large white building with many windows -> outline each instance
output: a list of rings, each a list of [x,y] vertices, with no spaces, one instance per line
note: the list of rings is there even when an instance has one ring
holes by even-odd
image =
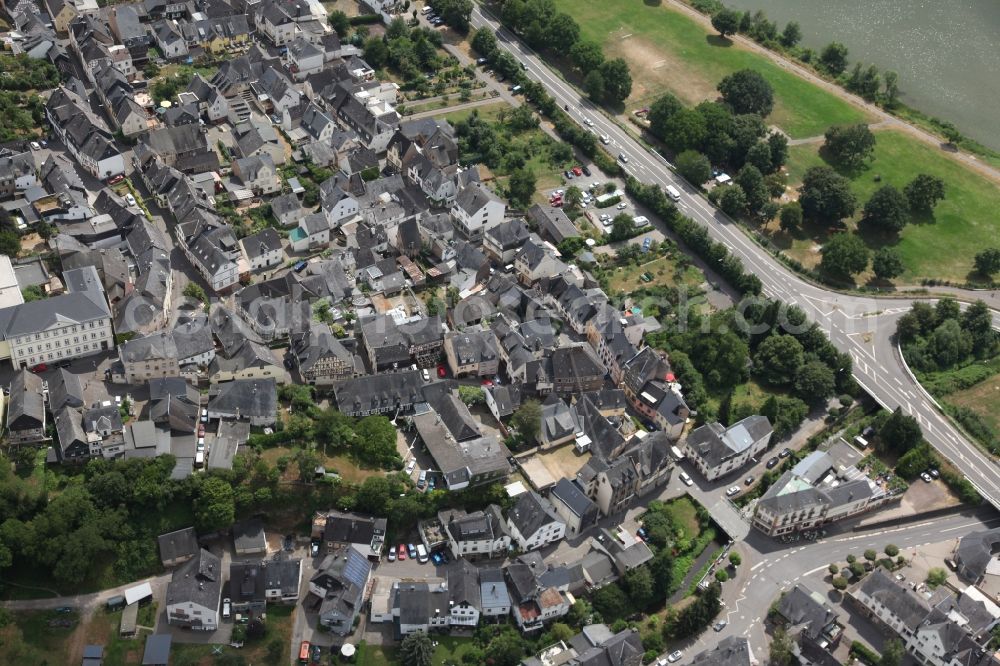
[[[0,310],[0,358],[9,358],[14,368],[29,367],[91,355],[114,347],[112,317],[98,273],[92,266],[68,271],[64,275],[68,293],[6,308]]]

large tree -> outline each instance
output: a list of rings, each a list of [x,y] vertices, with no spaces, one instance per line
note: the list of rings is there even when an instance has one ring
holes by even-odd
[[[529,399],[523,402],[511,419],[511,423],[527,444],[536,444],[541,424],[541,406],[538,401]]]
[[[721,8],[712,15],[711,20],[712,26],[723,36],[735,34],[738,30],[742,14],[736,10],[725,8]]]
[[[525,167],[515,170],[510,176],[508,185],[511,201],[517,205],[527,207],[530,203],[531,199],[535,192],[536,188],[536,179],[534,173],[530,168]]]
[[[903,413],[898,406],[878,431],[879,442],[886,451],[893,451],[899,454],[905,453],[920,443],[922,435],[919,423],[913,417]]]
[[[867,224],[886,232],[897,233],[901,231],[909,221],[908,202],[902,193],[891,184],[887,184],[875,191],[863,208],[863,221]]]
[[[694,150],[686,150],[678,155],[675,161],[678,172],[687,180],[694,185],[699,186],[706,182],[711,176],[711,165],[707,157],[700,153]]]
[[[738,217],[744,215],[748,212],[748,198],[742,187],[738,183],[733,183],[723,189],[722,193],[719,199],[719,207],[727,214],[734,217]]]
[[[827,166],[814,166],[806,171],[800,191],[800,202],[805,218],[827,225],[837,225],[843,219],[853,215],[858,203],[848,180]]]
[[[830,127],[824,134],[825,138],[824,148],[833,160],[839,164],[853,168],[858,166],[871,156],[875,148],[876,140],[874,135],[865,123],[851,125],[842,125]]]
[[[840,233],[834,235],[822,248],[822,257],[820,266],[824,272],[839,279],[849,279],[854,275],[865,270],[869,260],[869,250],[859,236],[849,233]]]
[[[986,248],[975,255],[974,262],[975,270],[980,274],[987,277],[992,277],[992,275],[1000,271],[1000,248]]]
[[[232,486],[223,479],[216,477],[209,477],[200,483],[194,506],[196,525],[200,532],[210,532],[227,528],[232,525],[235,520],[235,502]]]
[[[785,334],[770,335],[759,345],[754,360],[755,373],[769,384],[780,385],[791,384],[804,360],[804,351],[802,345],[795,337]]]
[[[669,92],[662,95],[654,101],[650,108],[646,118],[650,125],[650,129],[652,133],[661,138],[665,138],[665,129],[667,121],[676,113],[683,109],[684,107],[680,100]]]
[[[570,57],[574,64],[579,68],[581,72],[587,72],[597,70],[603,63],[605,59],[600,45],[595,42],[587,40],[580,40],[575,43],[569,51]]]
[[[400,645],[399,655],[402,666],[431,666],[433,659],[434,647],[431,639],[429,635],[423,632],[415,632],[406,636],[402,641]]]
[[[798,661],[794,658],[793,647],[793,643],[784,628],[779,626],[775,630],[769,648],[769,654],[770,658],[769,663],[773,666],[790,666]]]
[[[918,174],[913,180],[904,187],[904,193],[910,206],[914,211],[926,213],[931,212],[938,202],[945,197],[945,185],[943,179],[936,176],[925,174]]]
[[[679,152],[691,149],[697,149],[705,138],[707,131],[704,118],[697,110],[684,108],[678,111],[666,120],[663,127],[663,140],[674,150]]]
[[[797,202],[793,201],[782,206],[780,214],[780,226],[783,231],[790,232],[798,230],[801,226],[803,217],[801,205]]]
[[[790,21],[785,27],[781,34],[780,39],[781,44],[787,48],[792,48],[798,44],[802,37],[800,27],[798,23],[794,21]]]
[[[872,269],[876,277],[883,280],[890,280],[902,274],[905,270],[900,253],[895,249],[887,247],[883,247],[876,251],[873,256],[872,263]]]
[[[570,53],[572,48],[579,40],[580,32],[579,26],[573,17],[565,13],[557,13],[547,25],[547,47],[556,52],[563,54]]]
[[[584,79],[583,86],[589,98],[596,103],[602,103],[606,94],[606,83],[604,77],[599,69],[595,69],[588,72]]]
[[[842,44],[837,42],[831,42],[821,52],[819,61],[821,66],[834,76],[838,76],[846,70],[847,66],[848,48]]]
[[[769,193],[762,174],[759,169],[751,164],[745,164],[736,175],[735,181],[743,190],[746,195],[747,207],[751,213],[757,214],[770,199]]]
[[[604,62],[600,67],[600,72],[604,79],[606,101],[611,104],[621,104],[631,94],[632,78],[626,61],[622,58],[616,58]]]
[[[766,117],[774,107],[773,89],[768,81],[757,71],[750,69],[744,69],[732,73],[723,78],[717,87],[724,101],[738,114],[753,113]]]
[[[823,362],[816,360],[805,363],[797,370],[795,380],[795,393],[804,400],[808,402],[815,402],[832,396],[836,388],[836,381],[833,371]]]

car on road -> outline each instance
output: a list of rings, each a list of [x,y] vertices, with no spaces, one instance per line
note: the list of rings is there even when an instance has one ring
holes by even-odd
[[[679,475],[679,477],[684,484],[688,486],[693,485],[693,481],[687,473],[682,471]]]
[[[741,488],[738,486],[731,486],[726,492],[727,497],[732,497],[741,492]]]
[[[126,202],[127,202],[129,206],[133,206],[133,207],[137,205],[136,199],[132,193],[127,193],[125,196]]]
[[[429,371],[426,367],[422,371],[422,376],[424,381],[426,382],[430,380],[430,376]]]
[[[721,632],[728,624],[727,620],[722,620],[718,622],[713,626],[714,631]]]
[[[601,142],[606,145],[610,143],[610,139],[609,136],[605,134],[606,135],[601,135],[600,138]]]
[[[682,652],[679,650],[677,650],[668,655],[667,660],[668,662],[673,663],[679,661],[682,657]]]
[[[766,464],[766,469],[771,469],[779,464],[780,458],[776,456],[769,459]]]
[[[437,367],[437,371],[438,377],[442,379],[446,377],[446,370],[444,365],[438,365]]]
[[[618,156],[618,160],[623,163],[627,164],[629,160],[628,156],[624,153],[620,153]]]
[[[481,386],[487,388],[491,387],[493,386],[493,382],[491,379],[487,378],[483,378],[481,381]]]
[[[399,544],[397,556],[400,561],[405,561],[407,558],[407,550],[405,544]]]
[[[933,480],[931,476],[926,472],[922,472],[920,475],[921,479],[927,483],[931,483]]]
[[[791,455],[792,453],[791,449],[790,449],[786,447],[779,454],[779,458],[785,458]]]
[[[412,543],[407,545],[407,552],[410,559],[417,559],[417,553],[416,546]]]
[[[201,411],[201,422],[203,423],[207,423],[208,421],[208,410],[203,408]]]
[[[755,481],[755,478],[752,474],[745,479],[744,483],[748,486],[752,485]]]
[[[584,121],[585,124],[589,127],[593,126],[594,124],[594,122],[589,118],[585,118]]]

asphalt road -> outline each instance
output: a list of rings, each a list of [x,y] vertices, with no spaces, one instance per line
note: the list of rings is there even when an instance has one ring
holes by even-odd
[[[681,212],[705,226],[714,240],[724,243],[762,282],[766,296],[801,307],[810,319],[821,326],[837,348],[852,357],[854,377],[862,387],[887,409],[901,408],[918,420],[928,441],[960,470],[995,507],[1000,508],[1000,470],[994,460],[971,443],[937,408],[935,403],[908,371],[892,339],[897,319],[909,309],[913,300],[857,296],[830,291],[805,280],[787,268],[746,235],[741,228],[671,170],[665,158],[646,149],[546,65],[539,56],[479,7],[474,5],[471,21],[474,28],[487,26],[497,31],[499,45],[513,54],[525,67],[527,75],[543,84],[559,105],[570,109],[570,115],[583,126],[586,118],[596,133],[611,138],[607,149],[614,155],[624,154],[629,159],[623,166],[628,173],[643,182],[662,186],[672,185],[682,194],[678,203]],[[653,220],[663,229],[662,221]]]

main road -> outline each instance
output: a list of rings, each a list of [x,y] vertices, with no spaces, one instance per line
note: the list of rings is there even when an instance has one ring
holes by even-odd
[[[996,507],[1000,509],[1000,469],[992,458],[974,445],[942,414],[937,405],[909,372],[892,338],[898,318],[909,309],[912,300],[866,297],[840,293],[824,289],[794,273],[753,240],[731,219],[713,206],[694,188],[672,171],[663,157],[645,147],[583,97],[580,92],[552,71],[538,54],[475,4],[470,21],[474,28],[487,27],[497,32],[500,47],[510,52],[524,67],[527,75],[540,82],[562,107],[567,108],[575,121],[608,138],[608,148],[615,154],[625,156],[628,162],[620,160],[625,170],[640,181],[665,187],[672,184],[680,193],[679,208],[684,214],[705,226],[715,241],[723,243],[762,281],[764,293],[787,304],[795,304],[823,328],[835,346],[852,358],[854,375],[858,383],[887,410],[900,407],[918,420],[928,441],[972,482],[982,495]]]

